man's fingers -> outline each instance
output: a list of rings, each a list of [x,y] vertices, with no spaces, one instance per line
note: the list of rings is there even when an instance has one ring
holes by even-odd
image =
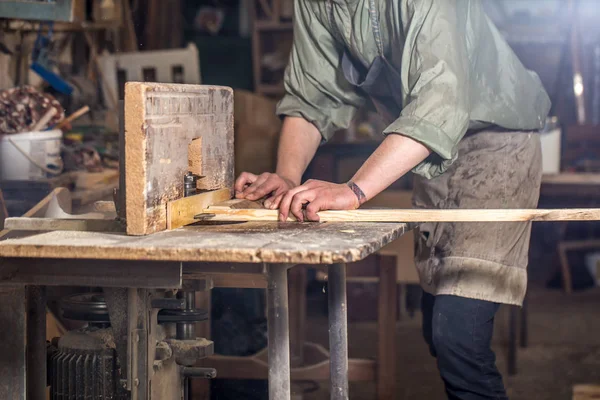
[[[256,188],[251,192],[246,194],[246,198],[249,200],[256,200],[261,198],[273,192],[279,188],[282,183],[280,180],[271,178],[259,185],[255,184]]]
[[[303,205],[310,202],[314,200],[316,196],[316,192],[313,190],[306,190],[296,194],[293,198],[291,204],[290,211],[299,221],[304,222],[304,216]]]
[[[273,210],[278,208],[285,193],[284,191],[283,193],[274,195],[265,201],[264,204],[265,207]]]
[[[322,210],[322,202],[317,199],[311,202],[307,206],[305,211],[306,219],[310,221],[317,222],[321,221],[317,213]]]
[[[235,192],[236,192],[236,196],[244,190],[246,185],[251,184],[256,181],[257,177],[257,176],[251,173],[245,172],[244,172],[240,174],[240,175],[237,179],[234,186]]]
[[[257,177],[257,178],[252,184],[244,189],[242,193],[243,197],[243,198],[247,198],[248,195],[252,193],[261,185],[268,180],[269,177],[268,174],[262,174]]]
[[[290,210],[291,203],[295,195],[300,192],[301,192],[307,189],[302,185],[290,190],[286,193],[284,195],[279,206],[280,211],[279,216],[280,221],[284,222],[287,220]]]

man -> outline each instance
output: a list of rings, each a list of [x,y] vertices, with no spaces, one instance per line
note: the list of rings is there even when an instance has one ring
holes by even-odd
[[[413,204],[419,208],[536,208],[541,177],[540,137],[534,132],[543,126],[551,104],[536,74],[525,69],[483,11],[478,0],[296,0],[295,7],[294,44],[285,77],[286,95],[278,105],[278,114],[284,117],[280,140],[276,173],[257,175],[243,173],[236,182],[236,197],[256,200],[266,196],[265,207],[279,210],[282,221],[291,213],[301,220],[317,221],[320,210],[355,209],[411,170],[415,173]],[[503,399],[507,397],[491,346],[494,316],[500,304],[521,305],[526,291],[530,223],[423,223],[416,235],[416,261],[423,289],[423,331],[450,399]],[[349,182],[341,184],[310,180],[301,185],[301,177],[321,142],[349,125],[358,107],[373,104],[389,125],[384,131],[385,139]]]

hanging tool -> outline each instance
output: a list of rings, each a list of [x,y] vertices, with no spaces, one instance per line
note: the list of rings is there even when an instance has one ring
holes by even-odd
[[[73,89],[69,83],[52,71],[53,67],[57,64],[52,60],[51,53],[53,29],[53,22],[49,21],[40,22],[37,36],[32,54],[32,64],[30,68],[35,72],[43,79],[47,82],[56,90],[61,93],[68,95],[72,93]]]

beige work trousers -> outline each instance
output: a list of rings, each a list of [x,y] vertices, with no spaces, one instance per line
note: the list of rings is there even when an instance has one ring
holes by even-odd
[[[423,223],[415,233],[415,259],[422,286],[425,291],[434,295],[452,295],[507,304],[522,305],[527,285],[527,270],[531,223],[525,222]],[[443,175],[430,180],[416,175],[413,196],[413,205],[417,208],[442,209],[492,209],[537,208],[542,171],[540,139],[538,132],[519,132],[496,129],[481,131],[465,136],[459,145],[458,159]]]

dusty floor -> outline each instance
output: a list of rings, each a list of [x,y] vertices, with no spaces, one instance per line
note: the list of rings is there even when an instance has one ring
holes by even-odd
[[[529,347],[518,352],[518,374],[509,378],[506,373],[506,344],[508,329],[508,309],[502,308],[497,317],[494,347],[498,360],[498,365],[505,378],[505,383],[511,400],[571,399],[572,384],[589,383],[600,384],[600,288],[567,296],[558,291],[530,287],[529,324]],[[397,327],[398,363],[397,377],[398,389],[396,399],[445,399],[443,386],[437,374],[436,366],[420,336],[420,313],[413,319],[399,322]],[[371,323],[351,324],[349,331],[350,356],[367,358],[376,352],[375,325]],[[327,345],[327,326],[326,317],[314,316],[309,318],[308,340]],[[376,399],[374,384],[361,384],[350,387],[350,399],[355,400]],[[323,384],[318,392],[305,395],[304,400],[329,400],[327,384]]]

